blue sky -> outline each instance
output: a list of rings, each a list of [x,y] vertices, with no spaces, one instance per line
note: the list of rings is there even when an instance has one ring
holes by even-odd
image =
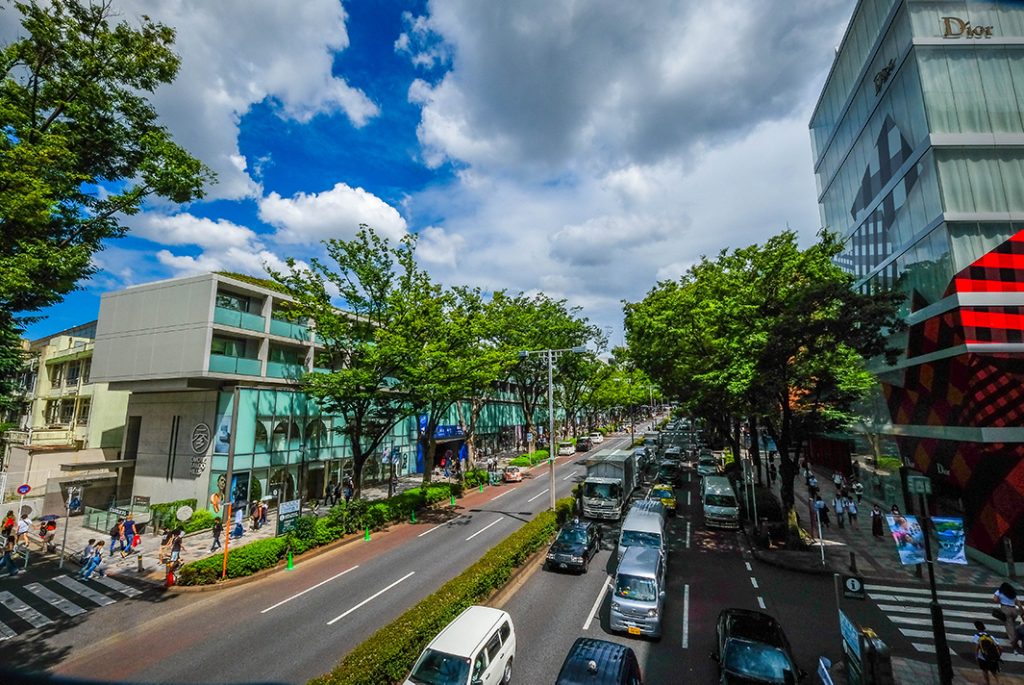
[[[638,300],[660,278],[675,278],[701,255],[761,240],[789,224],[809,238],[819,228],[807,122],[854,3],[850,0],[808,0],[781,4],[744,0],[722,5],[655,0],[634,5],[608,1],[481,3],[477,0],[418,2],[393,0],[305,0],[301,3],[246,0],[161,2],[157,0],[114,0],[126,20],[145,13],[177,28],[182,67],[177,81],[152,97],[172,135],[220,175],[205,201],[182,207],[152,202],[141,215],[126,220],[131,232],[97,255],[98,274],[27,330],[36,337],[97,317],[100,293],[154,280],[222,268],[260,275],[263,265],[318,255],[323,237],[350,237],[362,221],[393,238],[420,233],[420,262],[444,283],[548,293],[580,306],[595,323],[621,335],[621,299]],[[3,13],[0,32],[13,34],[12,13]],[[769,37],[784,34],[801,38],[783,42]]]

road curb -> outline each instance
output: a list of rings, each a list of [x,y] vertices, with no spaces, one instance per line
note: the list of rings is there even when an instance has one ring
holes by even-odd
[[[781,559],[769,555],[765,555],[752,541],[745,527],[741,527],[741,533],[748,549],[754,558],[761,562],[774,567],[810,575],[832,575],[838,571],[830,567],[826,555],[826,567],[819,566],[813,567],[801,564],[789,563]]]

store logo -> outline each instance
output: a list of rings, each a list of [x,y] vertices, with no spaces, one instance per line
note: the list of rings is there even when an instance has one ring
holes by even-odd
[[[950,38],[954,39],[965,37],[969,39],[976,38],[991,38],[993,33],[993,26],[972,26],[972,24],[956,17],[942,17],[941,19],[944,29],[943,38]]]
[[[205,454],[211,442],[211,429],[206,423],[200,423],[195,426],[191,438],[191,443],[193,451],[197,454]]]

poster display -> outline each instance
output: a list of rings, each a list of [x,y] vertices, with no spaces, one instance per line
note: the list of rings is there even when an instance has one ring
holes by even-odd
[[[923,531],[916,516],[906,515],[886,515],[886,519],[891,533],[896,543],[897,550],[903,565],[913,565],[925,563],[925,553]]]
[[[937,562],[966,565],[967,561],[965,551],[965,532],[962,518],[946,517],[932,517],[931,520],[935,530],[938,543]]]

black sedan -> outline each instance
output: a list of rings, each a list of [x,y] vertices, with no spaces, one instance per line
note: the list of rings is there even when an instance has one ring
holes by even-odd
[[[593,442],[590,437],[586,436],[577,438],[576,445],[576,452],[584,452],[588,451],[593,448]]]
[[[791,685],[807,675],[797,667],[788,641],[778,621],[770,615],[755,611],[734,608],[723,610],[719,616],[716,629],[716,643],[712,658],[719,663],[720,685],[745,685],[752,684]]]
[[[683,486],[682,476],[683,472],[681,462],[673,460],[666,460],[661,462],[658,468],[658,472],[655,481],[661,483],[667,483],[676,486]]]
[[[599,536],[596,524],[589,521],[574,521],[564,525],[548,551],[545,564],[546,568],[550,570],[559,569],[563,570],[572,569],[584,574],[588,569],[590,561],[599,549]]]

